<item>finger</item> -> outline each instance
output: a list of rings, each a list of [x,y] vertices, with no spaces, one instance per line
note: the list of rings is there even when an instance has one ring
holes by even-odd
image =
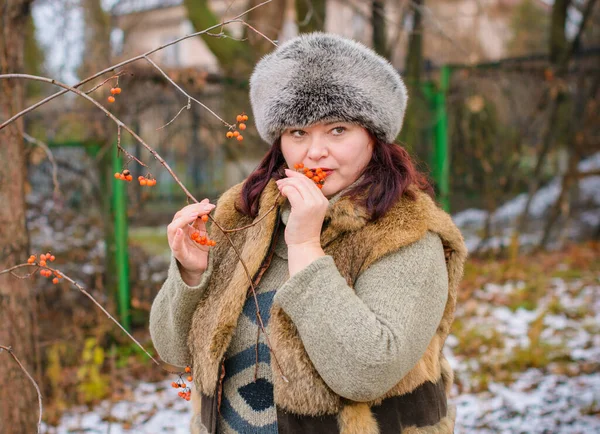
[[[287,178],[281,181],[281,186],[291,184],[296,185],[303,197],[307,205],[314,205],[320,203],[324,197],[320,191],[316,186],[312,180],[301,174],[301,177]]]
[[[186,214],[195,210],[199,210],[201,212],[202,209],[208,204],[212,206],[214,208],[216,205],[210,203],[208,198],[204,198],[201,202],[192,204],[186,206],[180,210],[174,215],[174,219],[179,217],[182,215]]]
[[[195,204],[187,206],[175,214],[172,223],[173,223],[178,219],[195,213],[199,215],[209,214],[214,209],[216,205],[208,203],[198,203],[200,204]]]
[[[177,259],[181,258],[183,252],[184,234],[183,230],[179,227],[175,232],[173,239],[170,246],[173,253]]]
[[[198,218],[199,214],[196,212],[191,212],[182,216],[173,220],[167,227],[167,232],[168,236],[173,237],[177,229],[183,229],[187,225],[194,222]]]
[[[304,203],[304,199],[299,191],[296,186],[289,184],[291,185],[286,185],[281,187],[281,192],[283,196],[287,197],[293,209],[295,207],[300,207]]]

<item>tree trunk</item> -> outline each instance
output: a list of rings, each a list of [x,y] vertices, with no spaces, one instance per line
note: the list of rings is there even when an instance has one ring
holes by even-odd
[[[371,21],[373,32],[373,46],[376,52],[382,56],[388,58],[388,54],[386,36],[385,8],[385,4],[383,0],[372,0],[372,12]]]
[[[424,4],[424,0],[415,0],[413,3],[413,21],[412,30],[409,37],[405,73],[410,85],[417,85],[420,80],[423,58],[423,29],[421,11]]]
[[[567,10],[571,0],[555,0],[552,9],[550,36],[550,59],[552,64],[557,64],[566,50],[567,48],[566,30],[565,28],[567,16]]]
[[[29,240],[26,226],[24,185],[26,177],[26,169],[22,134],[24,121],[20,119],[0,131],[0,196],[2,203],[0,210],[0,270],[26,261],[28,256]],[[34,302],[27,282],[4,273],[0,278],[0,344],[11,347],[29,372],[35,372],[32,317]],[[38,415],[36,392],[19,367],[8,354],[0,354],[0,434],[36,432]],[[18,73],[24,70],[24,30],[30,15],[31,0],[5,0],[0,7],[0,18],[2,25],[0,36],[0,73]],[[6,119],[24,108],[24,86],[22,81],[12,80],[0,80],[0,119]]]

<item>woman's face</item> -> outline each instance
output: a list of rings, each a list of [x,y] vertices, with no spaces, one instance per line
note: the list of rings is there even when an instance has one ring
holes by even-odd
[[[329,173],[321,190],[325,196],[329,198],[350,185],[359,178],[363,170],[371,160],[373,149],[373,142],[366,129],[358,125],[345,122],[336,122],[332,123],[321,123],[302,128],[290,128],[284,131],[281,137],[281,148],[288,167],[293,169],[295,164],[302,163],[309,169],[321,168]]]

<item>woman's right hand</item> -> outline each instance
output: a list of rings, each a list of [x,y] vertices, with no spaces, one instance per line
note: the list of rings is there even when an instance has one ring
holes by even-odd
[[[197,281],[208,266],[208,257],[209,247],[201,245],[191,239],[191,234],[197,230],[202,235],[206,235],[206,224],[199,218],[203,215],[207,215],[214,209],[216,205],[211,204],[207,198],[198,203],[189,205],[183,208],[175,214],[172,222],[168,225],[167,230],[168,242],[174,257],[178,260],[182,277],[187,281]],[[196,221],[196,229],[190,226]]]

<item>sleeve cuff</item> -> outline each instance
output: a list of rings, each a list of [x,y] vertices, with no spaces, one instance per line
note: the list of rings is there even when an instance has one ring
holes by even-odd
[[[188,285],[183,279],[180,272],[177,259],[172,255],[168,272],[168,279],[172,279],[179,290],[184,292],[197,291],[206,287],[210,278],[212,271],[212,251],[209,251],[208,256],[208,266],[202,276],[200,281],[198,285],[192,286]]]

